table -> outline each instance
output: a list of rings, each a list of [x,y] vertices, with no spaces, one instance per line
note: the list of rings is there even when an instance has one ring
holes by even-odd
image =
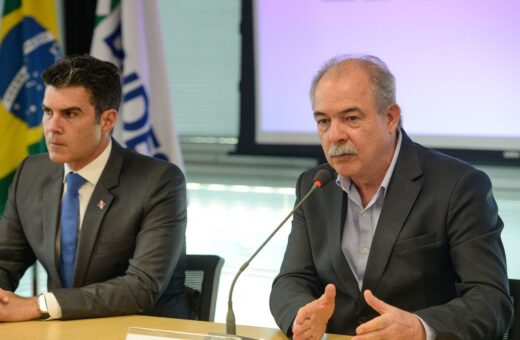
[[[205,334],[210,332],[215,333],[225,333],[225,324],[218,323],[136,315],[126,316],[64,321],[59,320],[49,321],[32,321],[8,323],[0,323],[0,339],[4,340],[62,340],[81,340],[85,339],[94,340],[124,340],[129,327],[139,327],[179,331]],[[286,336],[279,329],[237,325],[237,334],[258,339],[286,340]],[[328,334],[327,340],[349,340],[349,336],[334,335]]]

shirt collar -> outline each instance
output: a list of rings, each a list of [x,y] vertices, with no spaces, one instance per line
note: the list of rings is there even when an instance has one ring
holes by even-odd
[[[96,158],[94,160],[78,171],[76,172],[90,183],[96,185],[100,178],[105,166],[108,161],[111,152],[112,146],[112,141],[110,138],[109,143],[103,152]],[[64,167],[64,181],[69,172],[73,172],[65,162]]]
[[[402,134],[397,130],[398,138],[396,147],[390,164],[381,183],[379,187],[378,192],[387,188],[394,171],[401,146],[402,138]],[[352,182],[350,177],[338,175],[336,179],[336,184],[339,186],[348,194],[350,193]]]

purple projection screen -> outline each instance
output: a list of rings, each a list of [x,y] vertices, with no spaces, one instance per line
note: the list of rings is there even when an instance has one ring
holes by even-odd
[[[461,149],[500,150],[517,157],[520,146],[520,1],[516,0],[260,0],[253,3],[256,105],[256,144],[319,144],[308,93],[311,80],[314,74],[326,60],[334,56],[349,53],[373,54],[384,60],[397,78],[397,100],[402,110],[404,128],[416,141],[432,147]]]

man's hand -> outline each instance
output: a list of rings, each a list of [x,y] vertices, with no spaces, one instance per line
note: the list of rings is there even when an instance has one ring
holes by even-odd
[[[335,305],[336,287],[332,284],[328,284],[323,295],[319,298],[307,304],[299,309],[293,326],[293,340],[312,339],[321,339],[325,332],[327,323],[333,313]]]
[[[0,321],[26,321],[40,318],[41,314],[38,308],[37,301],[38,297],[21,297],[9,291],[4,290],[0,288]]]
[[[367,304],[381,315],[357,327],[356,331],[356,335],[352,340],[388,339],[397,340],[401,339],[412,340],[425,340],[426,336],[424,328],[418,317],[413,314],[390,305],[375,297],[370,290],[365,290],[364,295]]]

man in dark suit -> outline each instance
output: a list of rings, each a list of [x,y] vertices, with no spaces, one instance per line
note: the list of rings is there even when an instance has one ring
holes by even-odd
[[[280,328],[295,339],[320,339],[324,332],[356,335],[352,339],[498,339],[507,329],[512,317],[512,306],[508,290],[505,254],[500,237],[503,225],[498,213],[488,176],[463,162],[413,143],[401,127],[400,109],[395,100],[395,79],[381,59],[370,56],[347,56],[333,59],[322,68],[314,79],[311,89],[312,102],[319,135],[328,163],[301,174],[297,184],[297,199],[310,189],[314,175],[319,169],[325,168],[335,172],[337,180],[309,198],[295,214],[280,273],[274,280],[270,301],[271,311]]]
[[[43,125],[48,153],[29,157],[20,165],[10,189],[8,201],[0,225],[0,321],[17,321],[41,318],[50,319],[72,319],[143,313],[162,316],[189,317],[191,309],[184,290],[186,207],[185,177],[174,164],[141,155],[121,147],[110,135],[117,118],[122,92],[119,71],[113,64],[87,56],[63,58],[43,73],[46,88],[43,104]],[[38,297],[21,297],[13,293],[23,273],[36,260],[40,261],[48,275],[48,292]],[[76,184],[68,178],[79,178],[79,189],[72,189]]]

